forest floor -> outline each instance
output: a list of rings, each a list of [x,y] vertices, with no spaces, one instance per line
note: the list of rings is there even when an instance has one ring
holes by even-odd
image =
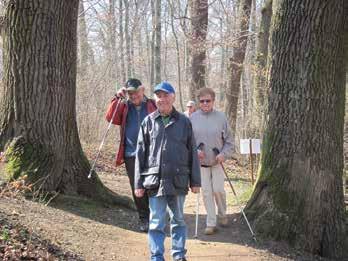
[[[38,198],[34,201],[26,199],[16,190],[15,186],[10,189],[3,185],[0,194],[0,259],[9,260],[132,260],[140,261],[148,259],[149,253],[146,234],[137,231],[137,215],[134,210],[113,206],[106,206],[83,198],[60,195],[51,200]],[[231,260],[245,261],[262,260],[327,260],[322,258],[305,254],[290,248],[285,244],[277,242],[260,240],[254,242],[246,224],[241,218],[238,206],[226,181],[226,188],[228,204],[229,227],[221,229],[215,235],[207,236],[203,234],[205,223],[205,211],[201,197],[200,200],[200,209],[198,239],[193,239],[195,223],[196,195],[189,193],[185,205],[185,216],[188,228],[187,253],[188,260],[226,261]],[[113,165],[113,152],[103,154],[96,169],[101,179],[106,186],[119,194],[131,196],[128,180],[124,168],[115,169]],[[251,185],[248,174],[249,170],[245,167],[241,167],[233,162],[229,162],[226,166],[242,202],[245,202],[251,191]],[[168,234],[165,242],[166,250],[166,260],[170,260],[170,239]],[[85,148],[87,155],[92,159],[95,152],[93,149]]]

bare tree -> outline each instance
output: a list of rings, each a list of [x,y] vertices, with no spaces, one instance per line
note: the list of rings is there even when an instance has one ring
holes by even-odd
[[[155,36],[154,55],[154,83],[157,84],[161,82],[161,0],[155,0],[155,4],[154,8],[155,12],[155,25],[154,32]]]
[[[170,11],[170,22],[172,31],[175,41],[176,52],[177,64],[177,80],[179,92],[179,98],[181,109],[182,110],[184,110],[183,97],[181,82],[181,68],[180,49],[179,40],[176,31],[174,21],[174,1],[169,1]]]
[[[206,67],[206,39],[208,27],[208,0],[192,0],[191,7],[191,24],[192,30],[191,49],[190,49],[192,57],[191,65],[191,69],[192,75],[190,87],[190,93],[189,95],[191,99],[195,99],[195,94],[198,89],[205,87]]]
[[[117,30],[116,19],[115,11],[116,5],[116,0],[109,0],[108,25],[108,36],[109,42],[108,47],[108,54],[110,66],[110,79],[113,85],[118,79],[117,59],[118,53],[116,45],[116,28]]]
[[[232,55],[229,60],[228,71],[228,86],[226,90],[225,109],[226,114],[229,119],[232,131],[234,134],[236,128],[237,110],[238,102],[240,91],[241,73],[242,75],[243,65],[249,32],[249,25],[251,6],[252,0],[240,0],[239,12],[238,29],[237,40],[232,49]]]
[[[156,20],[155,1],[157,0],[150,0],[151,6],[151,22],[152,27],[151,34],[151,41],[149,44],[151,48],[150,67],[150,83],[152,87],[155,83],[155,36]],[[147,39],[150,40],[150,37]]]
[[[130,23],[129,24],[130,19],[129,8],[129,2],[128,0],[124,0],[125,12],[125,24],[124,31],[125,35],[126,51],[127,70],[127,78],[128,78],[132,77],[132,73],[133,69],[132,69],[131,50],[131,39],[129,31]]]
[[[126,80],[126,73],[124,57],[124,41],[123,22],[123,0],[119,0],[119,49],[120,57],[119,57],[121,65],[121,80],[123,84]]]
[[[267,83],[266,79],[267,65],[268,47],[269,39],[269,34],[272,12],[272,0],[267,0],[264,5],[261,11],[262,14],[260,24],[256,45],[255,73],[254,90],[254,126],[255,130],[260,136],[263,132],[265,118],[264,120],[267,97],[266,90]]]

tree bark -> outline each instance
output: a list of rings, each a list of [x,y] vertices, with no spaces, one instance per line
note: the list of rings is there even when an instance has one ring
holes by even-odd
[[[155,1],[157,0],[150,0],[151,8],[151,22],[152,27],[151,36],[150,48],[151,46],[150,68],[150,85],[153,86],[155,85],[155,34],[156,20],[155,15],[156,17],[155,5]]]
[[[127,69],[127,78],[131,78],[132,76],[132,68],[131,51],[131,40],[129,32],[129,19],[130,21],[129,14],[129,2],[128,0],[124,0],[125,12],[125,35],[126,51]]]
[[[239,95],[240,93],[241,77],[245,55],[246,48],[248,39],[248,32],[250,16],[252,0],[241,0],[239,7],[238,31],[236,44],[232,49],[232,55],[229,60],[228,71],[228,84],[225,95],[226,96],[225,103],[225,111],[230,123],[232,133],[235,133],[236,128],[237,110]]]
[[[116,0],[109,0],[109,17],[108,26],[109,34],[108,32],[109,46],[109,51],[108,49],[109,54],[108,54],[110,66],[110,74],[111,86],[109,87],[113,87],[114,83],[118,81],[117,58],[118,54],[116,44],[116,27],[117,29],[116,20],[115,10],[116,4]]]
[[[220,38],[221,44],[220,49],[221,49],[220,68],[220,80],[219,85],[220,83],[219,90],[219,95],[218,99],[219,103],[223,105],[225,89],[226,89],[226,80],[225,82],[226,66],[225,64],[226,62],[227,45],[226,42],[224,40],[224,19],[222,18],[220,18]]]
[[[86,24],[84,7],[83,2],[84,1],[79,1],[79,10],[78,29],[78,38],[80,54],[79,57],[79,68],[81,72],[85,75],[87,71],[89,63],[88,55],[89,51],[88,37],[88,33]]]
[[[270,27],[272,14],[272,0],[267,0],[264,5],[261,11],[261,18],[259,31],[257,39],[256,48],[255,71],[256,71],[254,91],[254,123],[255,133],[262,134],[264,129],[265,114],[266,102],[267,78],[266,76],[267,72],[267,65],[268,47],[270,31]]]
[[[154,31],[155,35],[154,56],[154,83],[157,84],[161,82],[161,0],[155,0],[155,26]]]
[[[345,227],[342,181],[343,165],[343,137],[346,61],[344,42],[344,23],[347,16],[344,12],[344,0],[326,1],[309,0],[303,1],[282,0],[275,2],[272,20],[269,79],[269,118],[263,142],[261,164],[258,180],[246,210],[258,233],[279,240],[284,240],[297,247],[322,256],[340,258],[343,250]]]
[[[179,40],[176,31],[174,21],[174,3],[171,1],[169,1],[170,11],[171,27],[172,31],[175,41],[176,52],[177,64],[177,81],[179,92],[179,103],[182,111],[184,111],[183,92],[182,94],[181,77],[182,79],[181,72],[181,68],[180,49]]]
[[[57,191],[70,194],[78,194],[109,202],[118,202],[125,205],[129,204],[127,199],[117,197],[105,188],[96,175],[91,179],[87,178],[90,167],[89,163],[82,150],[77,130],[75,105],[76,83],[77,23],[79,0],[31,0],[23,1],[17,0],[10,3],[6,11],[6,19],[4,53],[4,66],[5,70],[4,83],[0,103],[0,149],[5,149],[7,160],[7,172],[8,178],[16,178],[23,175],[28,175],[28,182],[35,183],[44,191],[49,192]]]
[[[345,93],[346,97],[345,106],[345,114],[344,133],[344,178],[343,176],[345,184],[344,186],[345,194],[348,195],[348,98],[347,100],[348,94],[348,71],[347,69],[346,80],[346,89]],[[345,201],[348,201],[347,195]],[[347,47],[347,51],[348,49],[348,45]]]
[[[191,71],[192,75],[189,93],[190,99],[195,99],[196,91],[201,88],[205,88],[206,72],[206,40],[208,25],[208,0],[193,0],[191,6],[191,25],[192,30],[191,49],[190,49],[192,57],[191,64]]]
[[[123,85],[126,81],[126,76],[124,56],[124,42],[123,23],[123,0],[119,0],[119,42],[119,48],[120,52],[119,53],[120,55],[119,60],[120,58],[121,72],[121,79]]]

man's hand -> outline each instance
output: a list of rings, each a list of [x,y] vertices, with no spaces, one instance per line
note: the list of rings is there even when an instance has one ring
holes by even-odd
[[[140,198],[144,196],[145,190],[146,189],[135,189],[134,194],[135,192],[136,197]]]
[[[203,161],[205,157],[205,153],[201,150],[197,150],[198,156],[199,161],[202,162]]]
[[[220,164],[225,161],[224,155],[220,153],[220,154],[217,155],[216,158],[217,163]]]
[[[123,87],[117,91],[116,96],[119,98],[125,98],[126,94],[126,89],[127,88]]]
[[[200,191],[200,187],[191,187],[191,192],[196,194],[197,193],[201,192]]]

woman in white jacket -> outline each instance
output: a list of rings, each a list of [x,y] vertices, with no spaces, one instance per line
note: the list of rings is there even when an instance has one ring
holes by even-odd
[[[206,227],[204,233],[207,235],[215,234],[216,230],[217,219],[221,226],[228,226],[228,220],[226,214],[226,193],[224,189],[224,174],[221,163],[231,156],[234,146],[228,122],[225,114],[214,109],[215,93],[211,88],[201,88],[198,93],[199,107],[200,109],[191,115],[191,120],[193,129],[197,144],[199,144],[198,151],[198,156],[200,161],[203,198],[204,203],[207,213]],[[217,156],[212,149],[216,149],[220,152]],[[218,211],[218,220],[216,216],[216,206]]]

